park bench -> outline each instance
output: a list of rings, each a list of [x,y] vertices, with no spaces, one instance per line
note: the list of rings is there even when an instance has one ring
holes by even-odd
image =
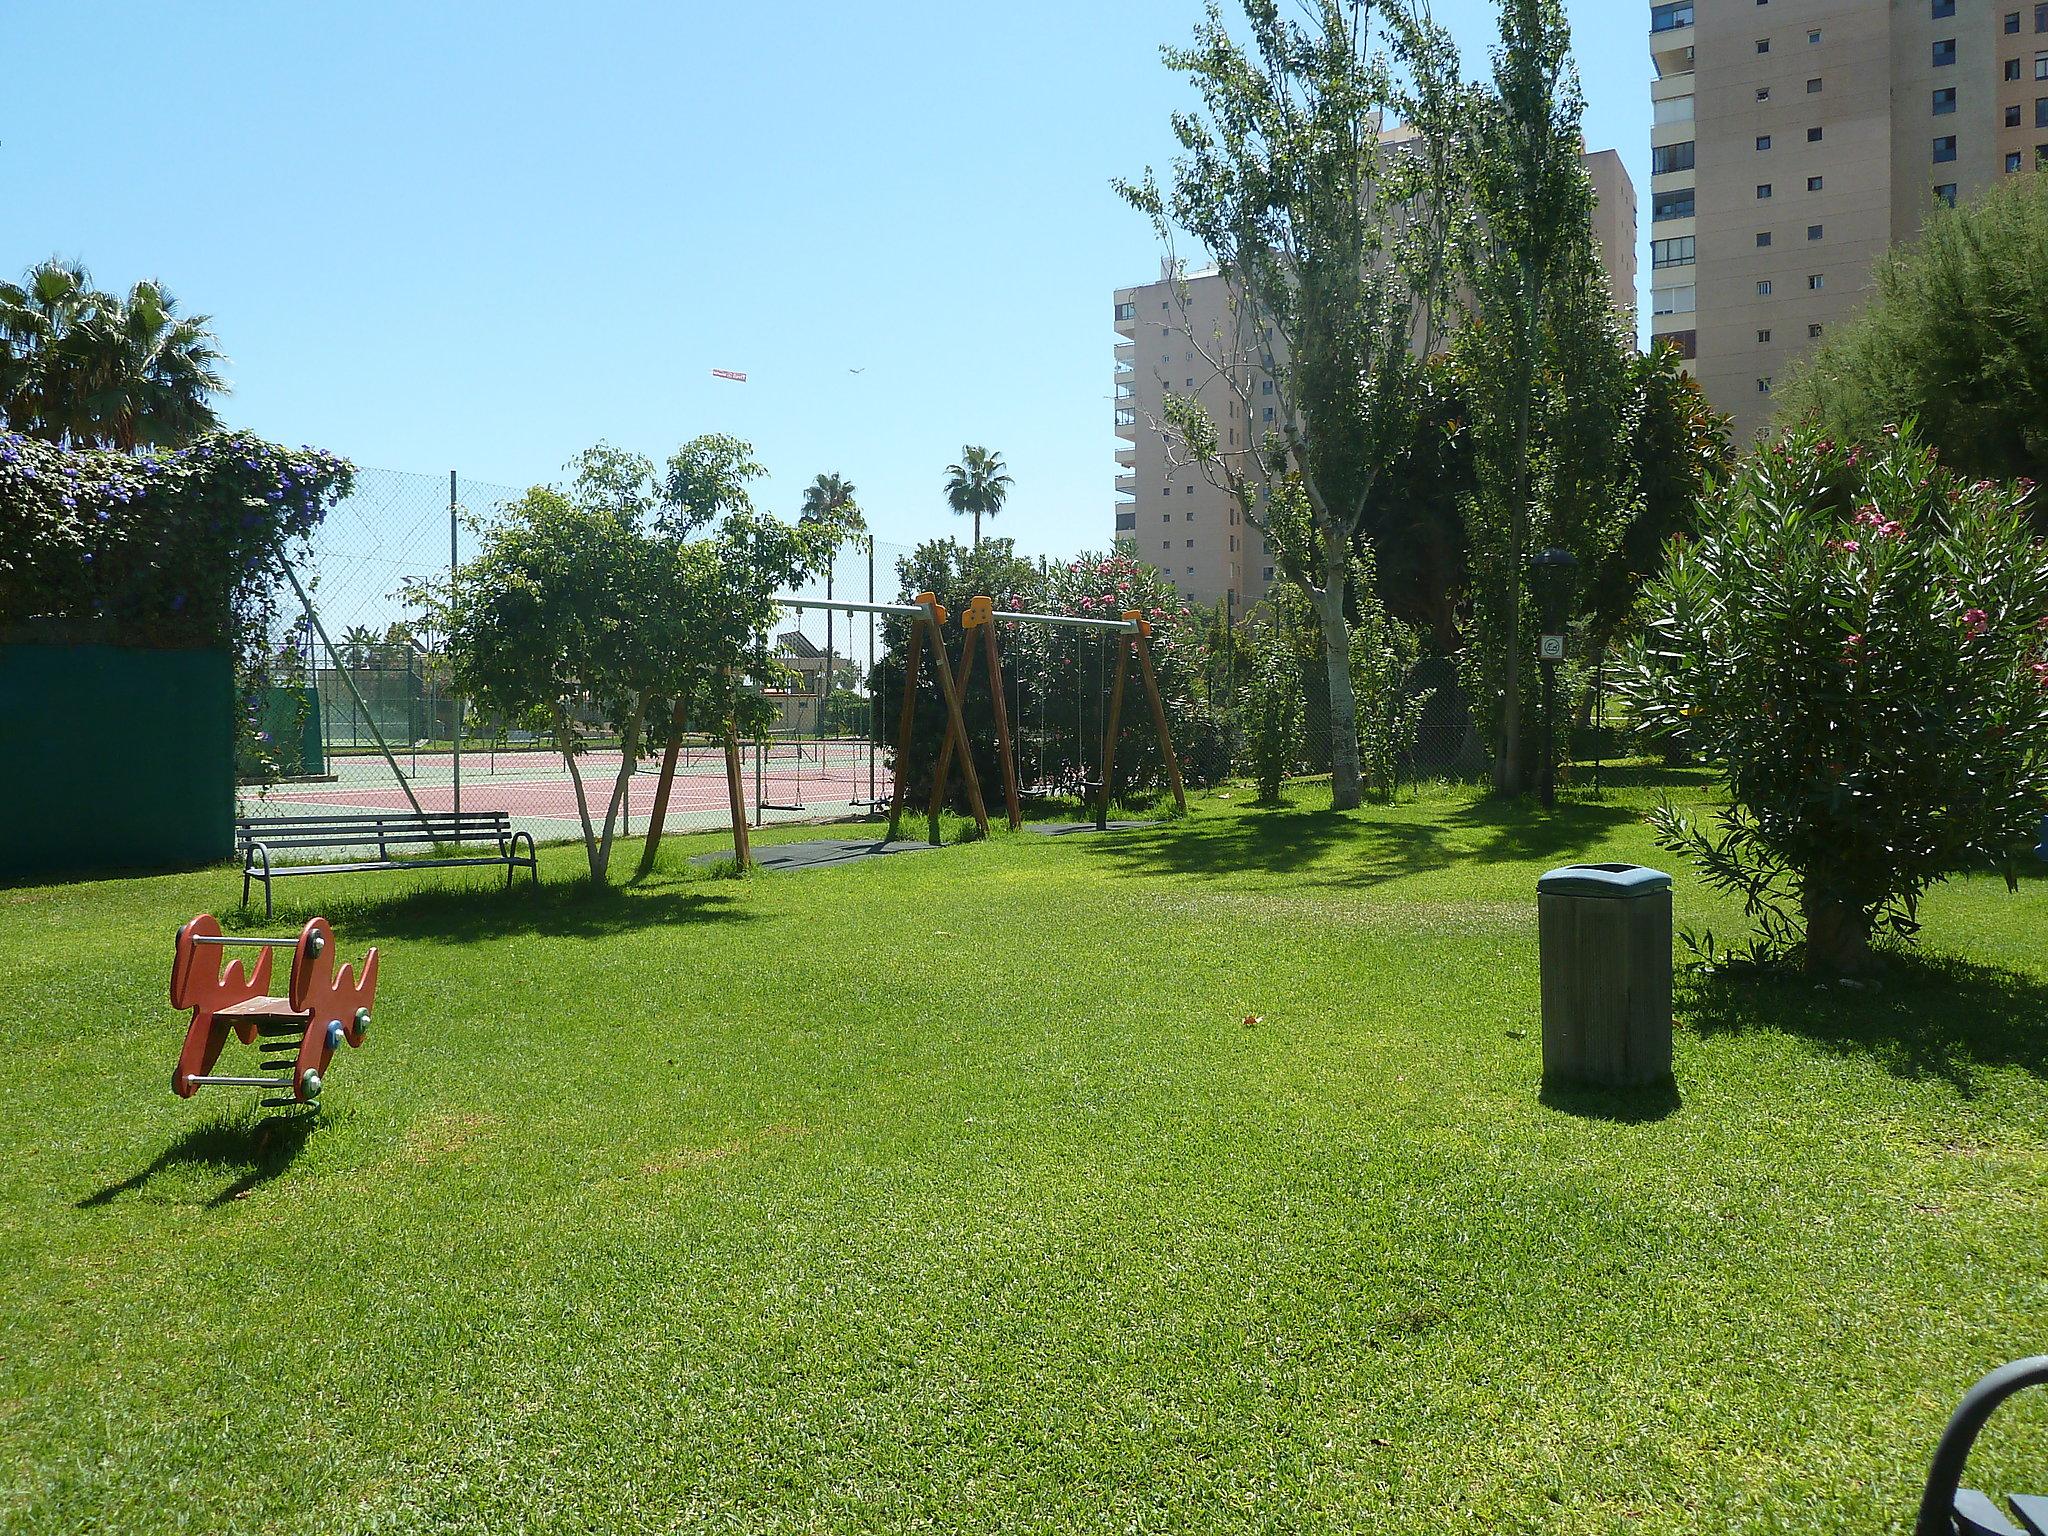
[[[327,815],[291,817],[242,817],[237,820],[237,847],[244,860],[243,905],[248,905],[252,881],[260,881],[265,888],[266,918],[272,911],[272,880],[290,876],[433,868],[503,865],[509,887],[519,867],[528,868],[538,882],[536,849],[530,833],[513,830],[507,812],[486,811]],[[369,849],[374,846],[377,857],[344,862],[279,863],[274,855],[293,850]],[[496,852],[439,854],[431,857],[397,858],[393,848],[459,848],[492,843]]]

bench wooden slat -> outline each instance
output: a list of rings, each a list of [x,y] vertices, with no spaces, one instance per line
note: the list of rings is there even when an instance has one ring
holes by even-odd
[[[307,816],[237,817],[237,847],[244,857],[244,904],[253,879],[264,883],[267,917],[271,908],[271,880],[294,875],[390,871],[418,868],[503,866],[509,885],[517,868],[527,868],[538,882],[537,854],[530,834],[513,829],[508,812],[497,811],[449,812],[333,813]],[[376,847],[379,859],[331,863],[274,864],[270,858],[274,851]],[[494,843],[497,851],[480,855],[395,859],[387,852],[393,845],[408,847]]]

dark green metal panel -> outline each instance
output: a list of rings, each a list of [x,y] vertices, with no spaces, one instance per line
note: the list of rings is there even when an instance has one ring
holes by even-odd
[[[95,871],[164,869],[226,859],[233,851],[236,692],[231,658],[226,651],[153,649],[100,645],[0,644],[0,877],[57,876]]]

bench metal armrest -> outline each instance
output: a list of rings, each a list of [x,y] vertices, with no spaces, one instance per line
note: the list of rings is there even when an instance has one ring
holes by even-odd
[[[1956,1528],[1954,1517],[1968,1455],[1978,1435],[1997,1407],[2010,1397],[2029,1386],[2048,1385],[2048,1354],[2015,1361],[1987,1374],[1966,1393],[1941,1436],[1931,1466],[1915,1528],[1915,1536],[1952,1536]]]

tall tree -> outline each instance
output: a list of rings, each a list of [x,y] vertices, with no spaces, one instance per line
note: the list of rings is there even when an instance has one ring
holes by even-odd
[[[2048,251],[2048,174],[2010,178],[1952,211],[1936,206],[1919,241],[1897,248],[1877,264],[1872,302],[1859,318],[1833,331],[1794,379],[1780,412],[1787,420],[1811,413],[1836,441],[1877,444],[1885,427],[1915,419],[1920,436],[1950,465],[1973,477],[2048,479],[2048,281],[2044,281],[2043,251]],[[2048,509],[2035,508],[2035,526],[2048,529]]]
[[[1492,86],[1475,102],[1467,179],[1478,220],[1464,263],[1471,313],[1455,341],[1471,412],[1476,488],[1466,508],[1471,619],[1463,670],[1475,706],[1491,717],[1495,789],[1520,794],[1535,780],[1530,750],[1534,623],[1530,557],[1549,544],[1569,548],[1585,566],[1605,558],[1630,516],[1628,365],[1634,349],[1613,308],[1592,227],[1593,192],[1583,163],[1582,100],[1561,0],[1500,0],[1501,45],[1494,51]]]
[[[960,462],[948,466],[945,490],[949,506],[956,515],[971,515],[973,519],[973,543],[978,546],[981,540],[981,524],[984,514],[992,519],[1001,511],[1013,482],[999,453],[977,446],[965,445]]]
[[[1231,396],[1246,425],[1244,442],[1225,436],[1199,395],[1167,395],[1162,423],[1171,462],[1192,466],[1227,491],[1318,615],[1330,703],[1334,804],[1347,809],[1361,802],[1356,702],[1350,674],[1348,613],[1354,549],[1375,488],[1406,456],[1417,432],[1420,360],[1433,346],[1446,301],[1453,230],[1462,216],[1454,178],[1465,103],[1454,41],[1410,0],[1367,6],[1336,0],[1301,0],[1306,21],[1283,19],[1279,0],[1243,0],[1250,46],[1239,44],[1212,0],[1190,46],[1163,49],[1167,64],[1191,78],[1202,109],[1174,114],[1173,128],[1182,150],[1166,189],[1149,169],[1140,183],[1115,183],[1126,200],[1149,217],[1171,258],[1177,230],[1193,236],[1223,271],[1236,299],[1229,333],[1196,334],[1183,293],[1180,329],[1203,359],[1206,386]],[[1267,377],[1275,384],[1275,423],[1254,442],[1252,390]],[[1407,133],[1381,131],[1405,120]]]
[[[169,291],[153,280],[138,281],[124,296],[95,291],[84,268],[52,260],[33,267],[21,284],[0,284],[0,414],[23,432],[52,441],[133,451],[144,444],[180,445],[216,424],[209,398],[227,388],[219,368],[223,361],[207,316],[181,316]]]
[[[803,492],[798,519],[799,527],[812,528],[828,523],[841,523],[847,536],[865,532],[865,524],[857,506],[855,486],[839,473],[819,473]],[[823,696],[820,702],[820,729],[822,734],[835,690],[834,680],[828,675],[823,678]],[[834,611],[828,606],[825,612],[826,648],[828,657],[834,654]],[[825,571],[826,595],[828,604],[833,595],[834,570],[828,560]]]

